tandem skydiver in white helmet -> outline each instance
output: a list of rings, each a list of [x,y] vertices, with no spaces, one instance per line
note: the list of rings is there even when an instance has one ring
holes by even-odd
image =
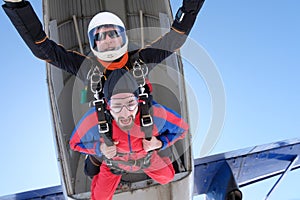
[[[88,29],[88,34],[90,47],[95,56],[99,59],[107,62],[111,62],[116,60],[120,58],[127,52],[128,46],[128,39],[126,34],[126,30],[124,24],[120,18],[116,15],[110,12],[100,12],[92,18],[89,24]]]

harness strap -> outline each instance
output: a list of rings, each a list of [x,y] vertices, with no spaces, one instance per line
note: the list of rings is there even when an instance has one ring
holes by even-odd
[[[151,156],[153,154],[147,154],[146,156],[137,160],[130,160],[126,161],[120,160],[115,160],[109,159],[105,160],[106,163],[108,167],[112,167],[116,169],[120,169],[123,170],[123,169],[119,167],[119,163],[120,164],[132,167],[134,166],[139,167],[142,169],[145,169],[149,167],[150,166],[150,162]]]
[[[151,98],[152,100],[152,95],[147,95],[149,94],[145,93],[139,95],[139,101],[140,115],[140,119],[141,129],[145,134],[145,138],[148,140],[150,140],[152,136],[153,124],[152,113],[151,109],[152,103]]]
[[[98,121],[98,128],[100,135],[104,140],[104,141],[107,146],[111,146],[113,145],[112,136],[112,131],[111,120],[107,113],[105,113],[105,110],[106,104],[103,98],[98,100],[93,101],[93,103],[96,109]]]
[[[148,73],[148,68],[146,64],[140,59],[138,59],[134,62],[133,67],[133,76],[136,80],[139,86],[140,92],[139,98],[140,118],[141,132],[142,130],[145,134],[145,139],[150,140],[152,136],[153,124],[152,113],[151,109],[152,105],[152,96],[150,93],[149,88],[146,89],[146,80],[145,78]]]
[[[103,72],[104,70],[103,66],[98,67],[100,66],[93,64],[87,75],[87,78],[85,84],[85,90],[87,89],[88,81],[90,84],[90,89],[93,94],[94,98],[94,101],[90,102],[90,106],[94,106],[96,109],[97,116],[98,122],[98,130],[100,135],[104,140],[107,146],[111,146],[113,145],[112,138],[112,133],[111,118],[107,112],[106,111],[106,102],[104,99],[104,95],[102,91],[103,84],[102,84],[105,79],[105,76]]]

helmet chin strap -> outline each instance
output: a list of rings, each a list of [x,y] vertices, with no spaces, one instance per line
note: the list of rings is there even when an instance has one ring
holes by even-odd
[[[127,52],[119,59],[117,60],[119,61],[111,61],[113,62],[104,61],[98,58],[97,59],[102,65],[103,66],[108,70],[112,70],[119,69],[125,66],[128,60],[128,52]]]

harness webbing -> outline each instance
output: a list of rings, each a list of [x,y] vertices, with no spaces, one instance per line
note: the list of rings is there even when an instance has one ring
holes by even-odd
[[[100,134],[100,135],[104,140],[104,141],[107,146],[111,146],[113,145],[112,136],[112,131],[111,118],[107,111],[106,110],[106,102],[104,98],[104,95],[102,91],[103,88],[102,83],[102,79],[104,78],[104,74],[100,70],[98,66],[93,66],[89,72],[88,75],[87,79],[90,80],[90,87],[91,91],[94,95],[94,100],[92,103],[92,107],[93,105],[96,109],[97,116],[98,122],[98,130]]]
[[[136,80],[139,86],[140,91],[139,98],[140,118],[141,132],[142,130],[145,134],[145,139],[150,140],[151,140],[152,136],[153,125],[152,112],[152,96],[150,92],[149,88],[146,88],[146,81],[145,77],[147,76],[148,72],[148,68],[146,64],[140,59],[139,59],[134,62],[133,69],[133,76]]]
[[[104,110],[105,110],[106,104],[103,98],[102,99],[96,100],[93,103],[95,107],[97,112],[98,124],[98,129],[101,136],[104,140],[104,141],[107,146],[111,146],[113,145],[112,136],[112,130],[111,121],[110,117],[108,117]]]
[[[106,160],[106,165],[110,167],[111,166],[115,168],[119,168],[118,165],[120,164],[132,167],[136,166],[142,168],[140,169],[144,169],[148,167],[149,167],[150,163],[150,159],[152,154],[148,154],[144,157],[136,160],[129,160],[125,161],[121,160],[111,160],[113,159]]]
[[[148,94],[146,93],[139,95],[139,101],[140,115],[140,119],[141,129],[145,134],[145,139],[150,140],[151,140],[153,127],[152,111],[150,110],[152,105],[152,103]]]

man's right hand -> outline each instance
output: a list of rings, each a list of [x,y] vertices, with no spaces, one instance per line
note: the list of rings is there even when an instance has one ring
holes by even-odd
[[[120,142],[114,142],[114,145],[110,146],[108,146],[104,143],[101,143],[100,148],[101,151],[106,158],[110,159],[114,157],[117,153],[117,149],[116,145]]]

